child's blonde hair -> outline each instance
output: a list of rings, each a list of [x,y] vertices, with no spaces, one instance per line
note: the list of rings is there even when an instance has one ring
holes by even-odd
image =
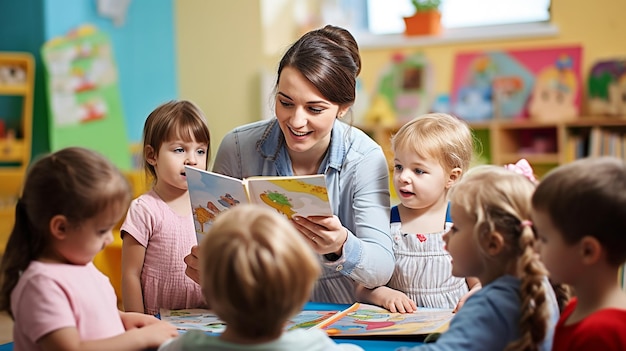
[[[299,311],[310,296],[314,285],[321,272],[320,263],[309,246],[289,221],[274,211],[254,205],[239,205],[218,215],[216,219],[200,245],[201,287],[207,302],[214,310],[216,314],[226,322],[227,326],[251,338],[277,334],[281,332],[285,322]]]
[[[623,160],[613,157],[601,157],[581,159],[559,167],[548,173],[538,186],[532,198],[532,205],[537,210],[546,211],[555,227],[563,236],[563,240],[569,244],[575,244],[585,236],[593,236],[601,243],[607,254],[608,263],[617,267],[626,261],[626,164]]]
[[[22,194],[16,206],[14,226],[10,235],[2,261],[0,272],[0,310],[7,310],[11,315],[10,296],[18,281],[21,274],[32,261],[40,257],[50,243],[50,221],[54,216],[61,215],[66,217],[70,225],[77,226],[109,209],[117,209],[121,215],[127,210],[131,197],[131,191],[127,180],[117,168],[103,156],[94,151],[78,147],[69,147],[45,156],[39,159],[31,165],[26,176]]]
[[[402,150],[412,151],[423,157],[432,157],[437,159],[445,170],[449,171],[457,167],[464,171],[468,169],[472,158],[473,150],[473,137],[471,131],[466,122],[448,114],[442,113],[431,113],[417,117],[403,125],[393,137],[391,141],[393,151]]]
[[[185,100],[172,100],[159,106],[150,113],[145,122],[143,132],[143,144],[144,166],[147,175],[156,180],[156,172],[153,165],[149,164],[146,155],[149,146],[153,149],[155,157],[157,156],[161,145],[165,142],[176,139],[180,139],[186,142],[192,141],[192,137],[197,143],[207,143],[206,163],[208,166],[210,158],[210,134],[206,118],[200,109],[192,102]]]
[[[521,307],[520,330],[520,338],[507,346],[507,350],[536,350],[539,344],[546,336],[549,311],[546,301],[546,292],[542,284],[547,274],[534,249],[535,237],[530,220],[531,198],[536,185],[524,176],[503,168],[494,166],[480,166],[471,170],[460,182],[453,186],[448,196],[453,206],[460,206],[467,215],[475,220],[473,231],[479,248],[483,248],[482,244],[491,235],[496,232],[501,235],[505,243],[504,248],[498,256],[490,256],[483,250],[483,258],[490,267],[505,267],[516,263],[517,273],[521,281],[520,290]]]

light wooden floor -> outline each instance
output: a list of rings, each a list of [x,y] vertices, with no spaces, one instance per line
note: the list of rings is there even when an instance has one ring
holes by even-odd
[[[6,312],[0,312],[0,345],[13,341],[12,331],[13,329],[13,321]]]

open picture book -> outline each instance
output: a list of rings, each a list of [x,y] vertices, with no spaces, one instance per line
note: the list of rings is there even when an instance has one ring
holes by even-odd
[[[301,176],[262,176],[250,177],[243,180],[191,167],[185,166],[188,186],[196,231],[199,239],[201,235],[207,233],[215,217],[221,212],[240,203],[252,203],[266,206],[282,214],[291,220],[294,215],[305,217],[310,216],[333,216],[332,209],[329,200],[324,174]]]
[[[324,330],[332,337],[349,337],[353,338],[362,337],[367,338],[379,336],[425,336],[432,333],[439,333],[447,330],[449,323],[454,315],[451,309],[418,308],[415,313],[393,313],[377,306],[361,303],[355,303],[346,309],[333,311],[321,310],[304,310],[292,318],[286,323],[285,330],[318,328]],[[176,310],[161,309],[160,318],[173,324],[182,332],[191,329],[199,329],[210,334],[221,334],[227,325],[209,310],[198,309]]]

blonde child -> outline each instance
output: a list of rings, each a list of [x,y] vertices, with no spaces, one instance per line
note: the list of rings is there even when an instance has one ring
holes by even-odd
[[[218,337],[207,335],[200,331],[190,331],[171,342],[160,347],[158,351],[193,350],[242,350],[246,349],[279,351],[306,350],[363,350],[358,346],[346,344],[337,345],[321,330],[299,330],[283,332],[286,321],[299,312],[309,297],[321,271],[318,260],[309,246],[290,222],[276,212],[253,205],[239,205],[219,215],[200,245],[200,277],[202,289],[206,300],[218,316],[226,322],[226,330]]]
[[[148,176],[154,179],[151,190],[132,201],[125,220],[121,228],[123,241],[122,252],[122,283],[123,303],[126,311],[144,312],[153,315],[158,313],[160,308],[174,309],[195,308],[204,304],[199,286],[185,275],[184,257],[197,243],[185,173],[185,165],[202,169],[206,169],[209,156],[210,136],[205,117],[198,107],[188,101],[169,101],[156,108],[148,117],[143,131],[143,143],[144,167]]]
[[[536,184],[521,174],[501,167],[491,166],[479,166],[471,171],[451,189],[449,196],[451,204],[452,229],[443,236],[452,259],[452,275],[457,276],[476,276],[482,284],[482,288],[470,297],[452,320],[448,330],[434,343],[416,347],[420,350],[550,350],[552,342],[552,332],[558,317],[558,305],[547,279],[545,270],[534,249],[535,237],[530,220],[531,198]]]
[[[8,311],[14,320],[13,332],[14,350],[142,350],[159,345],[177,333],[175,327],[143,314],[120,312],[117,307],[117,298],[108,278],[97,269],[92,262],[95,255],[113,241],[112,230],[126,210],[130,201],[130,188],[122,174],[102,156],[90,150],[74,147],[61,150],[40,159],[31,166],[26,177],[23,193],[16,206],[15,221],[0,268],[0,309]]]
[[[451,226],[448,213],[447,193],[468,168],[473,152],[473,141],[471,132],[466,123],[448,114],[434,113],[420,116],[402,126],[392,139],[392,148],[394,152],[393,184],[401,203],[391,208],[391,233],[396,260],[394,273],[388,284],[371,290],[361,286],[357,287],[358,300],[382,306],[393,312],[414,312],[417,307],[454,308],[467,297],[470,289],[479,290],[480,284],[476,278],[459,278],[451,275],[450,255],[444,249],[443,235]]]
[[[538,234],[540,256],[554,281],[569,284],[574,288],[577,297],[572,299],[563,312],[555,330],[553,350],[626,350],[626,294],[621,288],[617,278],[619,268],[626,260],[626,164],[620,159],[609,157],[579,160],[557,168],[548,174],[538,186],[532,198],[532,219]]]

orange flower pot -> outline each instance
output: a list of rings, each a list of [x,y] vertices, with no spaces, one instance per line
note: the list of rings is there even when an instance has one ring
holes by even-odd
[[[409,36],[422,35],[437,35],[441,33],[441,12],[434,10],[433,11],[417,12],[413,16],[409,17],[404,17],[405,25],[405,35]]]

